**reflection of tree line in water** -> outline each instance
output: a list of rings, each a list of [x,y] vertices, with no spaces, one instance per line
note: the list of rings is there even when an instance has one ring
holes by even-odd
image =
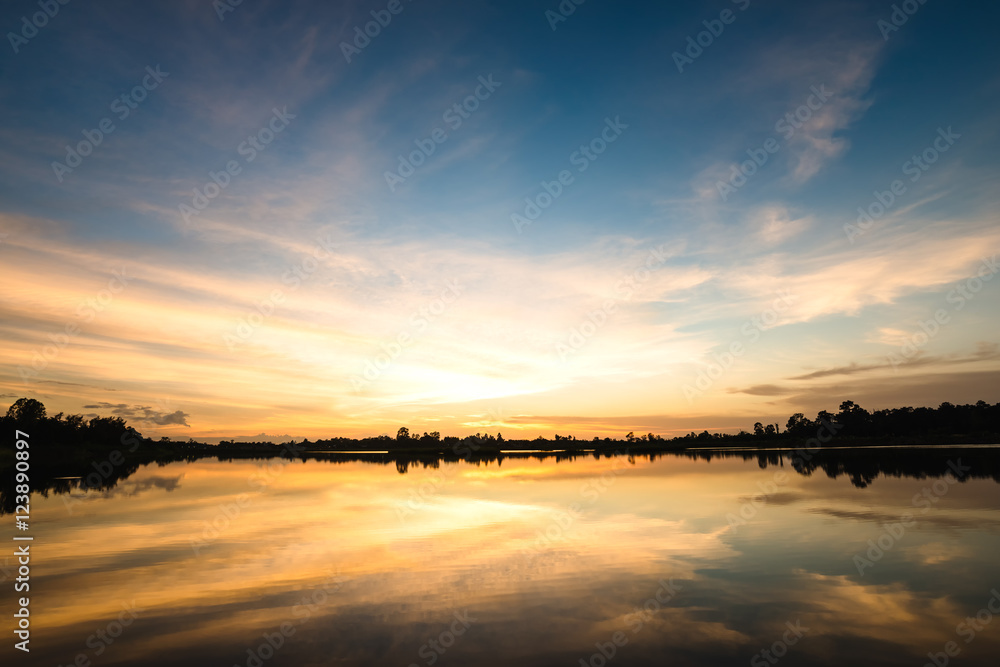
[[[765,469],[770,466],[787,466],[806,477],[820,470],[832,479],[846,475],[855,487],[864,489],[880,476],[899,478],[937,478],[949,475],[956,476],[954,464],[971,467],[960,479],[992,479],[1000,484],[1000,448],[967,448],[959,447],[931,448],[869,449],[864,448],[846,449],[746,451],[696,451],[676,452],[671,455],[700,460],[739,458],[746,461],[756,460],[760,468]],[[799,452],[812,453],[808,461]]]
[[[400,474],[407,474],[412,468],[437,469],[444,463],[465,462],[479,466],[502,465],[505,461],[534,460],[541,462],[572,462],[591,458],[597,460],[620,456],[627,457],[631,463],[677,457],[706,461],[736,459],[757,462],[760,468],[777,467],[789,468],[806,477],[821,471],[831,478],[847,476],[855,487],[864,488],[880,476],[922,479],[954,475],[952,463],[958,462],[972,469],[961,479],[992,479],[1000,484],[1000,449],[985,448],[911,449],[900,450],[822,449],[812,452],[808,461],[799,452],[807,450],[781,450],[727,451],[723,450],[655,451],[634,451],[624,448],[617,451],[507,452],[477,452],[464,455],[402,452],[382,453],[305,452],[293,454],[279,447],[273,452],[222,453],[217,450],[149,458],[139,454],[114,466],[107,455],[85,465],[77,463],[32,467],[31,484],[32,492],[44,496],[85,491],[110,492],[146,465],[164,466],[172,462],[211,459],[222,461],[264,461],[281,458],[289,462],[322,461],[334,464],[361,462],[377,465],[394,465]],[[0,473],[0,515],[14,512],[14,487],[12,470],[8,469]]]
[[[18,428],[30,434],[30,491],[46,496],[87,490],[108,491],[146,465],[214,458],[221,461],[287,459],[394,464],[402,475],[412,466],[437,467],[444,462],[468,461],[477,465],[501,464],[506,459],[570,461],[588,457],[603,458],[620,455],[652,461],[670,454],[696,459],[730,458],[753,459],[762,467],[787,465],[805,476],[819,470],[834,478],[846,474],[855,486],[864,487],[880,475],[899,477],[939,477],[950,473],[949,461],[959,459],[974,469],[967,476],[1000,480],[1000,450],[968,449],[881,449],[878,454],[862,449],[823,449],[822,444],[853,445],[892,444],[902,437],[909,443],[1000,443],[1000,404],[991,406],[982,401],[974,405],[956,406],[946,403],[938,408],[906,408],[869,412],[846,400],[837,415],[821,411],[814,422],[799,413],[790,417],[784,433],[776,424],[765,428],[758,423],[753,434],[696,434],[670,439],[650,434],[638,438],[631,432],[623,439],[578,440],[571,436],[556,435],[554,439],[504,440],[502,436],[484,435],[442,438],[438,432],[411,437],[408,429],[401,427],[395,439],[386,436],[358,439],[343,438],[286,444],[224,442],[217,446],[194,442],[154,441],[143,436],[119,417],[94,417],[88,421],[79,415],[47,417],[44,405],[33,399],[19,399],[0,420],[5,435],[0,453],[0,514],[14,511],[14,442],[6,436]],[[756,447],[753,451],[694,450],[689,447]],[[908,419],[923,437],[906,436]],[[391,450],[385,454],[367,450]]]

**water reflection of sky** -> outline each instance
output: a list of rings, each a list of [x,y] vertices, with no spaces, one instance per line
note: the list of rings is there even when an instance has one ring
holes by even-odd
[[[955,628],[985,606],[1000,583],[1000,485],[988,479],[938,487],[946,490],[924,515],[912,498],[942,478],[880,478],[864,490],[817,472],[806,478],[785,467],[761,469],[752,461],[667,458],[653,462],[586,458],[571,462],[504,461],[502,465],[444,464],[399,475],[393,466],[316,462],[181,463],[144,468],[110,492],[33,498],[32,664],[71,664],[79,653],[98,665],[255,664],[246,650],[263,644],[262,634],[294,630],[262,665],[488,665],[578,665],[622,633],[610,665],[743,665],[787,634],[787,621],[809,630],[780,660],[781,664],[920,665],[952,640],[960,647],[961,665],[994,664],[1000,645],[1000,622],[981,625],[970,644]],[[907,511],[917,519],[860,577],[855,560]],[[128,603],[143,611],[109,646],[95,632],[112,626]],[[643,616],[635,613],[672,579],[678,590],[668,604]],[[754,495],[770,490],[768,502],[754,509]]]

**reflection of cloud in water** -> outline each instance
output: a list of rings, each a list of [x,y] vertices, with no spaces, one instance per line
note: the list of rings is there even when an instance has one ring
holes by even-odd
[[[956,530],[984,530],[994,532],[1000,532],[1000,519],[989,517],[963,517],[932,511],[925,515],[920,513],[919,509],[912,507],[897,514],[891,514],[872,511],[856,511],[827,508],[810,508],[808,512],[844,519],[875,523],[880,525],[900,523],[904,514],[909,514],[918,525],[923,524],[941,528]],[[907,523],[911,520],[908,516]]]
[[[155,489],[160,489],[167,492],[172,492],[180,487],[180,482],[184,474],[171,477],[152,476],[139,480],[123,480],[111,489],[99,491],[90,491],[84,494],[74,493],[71,497],[82,500],[108,499],[118,497],[135,497],[145,492]]]

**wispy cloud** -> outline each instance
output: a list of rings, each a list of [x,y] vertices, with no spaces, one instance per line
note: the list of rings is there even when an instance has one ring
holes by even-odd
[[[82,409],[100,410],[102,414],[109,414],[124,418],[128,421],[132,421],[140,423],[151,423],[159,426],[176,425],[190,426],[186,420],[189,415],[180,410],[169,413],[162,412],[148,406],[121,404],[116,404],[101,402],[96,404],[84,405]]]
[[[901,359],[897,361],[883,361],[865,364],[853,363],[846,366],[836,367],[814,371],[809,373],[788,378],[790,380],[810,380],[841,375],[851,375],[889,369],[894,371],[929,366],[949,366],[1000,360],[1000,344],[993,342],[981,342],[973,354],[932,355],[918,354],[909,359]]]

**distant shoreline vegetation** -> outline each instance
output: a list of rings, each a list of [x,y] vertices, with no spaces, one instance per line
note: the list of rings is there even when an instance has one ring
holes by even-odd
[[[94,417],[88,420],[81,415],[48,415],[44,404],[34,399],[22,398],[13,403],[0,420],[4,429],[1,450],[13,452],[14,439],[6,437],[16,429],[31,432],[34,454],[42,456],[47,452],[71,460],[86,452],[118,448],[126,459],[134,453],[191,455],[197,453],[284,451],[294,453],[336,451],[439,452],[469,458],[480,452],[531,450],[558,451],[588,450],[673,451],[696,447],[792,447],[894,445],[1000,444],[1000,403],[991,405],[981,400],[975,404],[955,405],[946,401],[937,408],[907,407],[869,411],[850,400],[842,402],[838,413],[820,411],[813,420],[800,413],[789,416],[783,429],[779,424],[754,423],[752,430],[732,434],[701,432],[670,438],[650,433],[640,435],[630,432],[621,438],[578,439],[574,436],[555,434],[553,440],[540,436],[533,439],[505,439],[502,433],[444,437],[438,432],[411,433],[408,427],[400,427],[395,437],[384,435],[362,438],[338,437],[282,443],[221,441],[217,446],[192,440],[175,441],[165,436],[155,441],[144,436],[120,417]],[[5,455],[0,465],[8,463]]]
[[[322,461],[333,465],[355,462],[391,466],[404,475],[411,467],[438,468],[444,463],[466,461],[481,465],[502,465],[504,461],[525,459],[571,461],[586,457],[597,459],[627,456],[630,462],[673,456],[702,460],[737,458],[756,461],[761,468],[788,466],[804,476],[820,469],[833,478],[846,474],[855,486],[865,486],[881,475],[924,477],[952,474],[953,458],[972,465],[971,478],[990,478],[1000,483],[1000,451],[961,445],[1000,444],[1000,404],[953,405],[947,402],[936,408],[902,408],[869,412],[846,400],[837,414],[821,411],[813,421],[798,413],[790,416],[783,431],[778,424],[754,424],[753,431],[734,434],[693,433],[668,439],[653,434],[586,440],[556,434],[554,439],[506,440],[500,433],[446,438],[436,432],[412,435],[407,427],[400,428],[395,438],[385,435],[361,439],[339,438],[285,443],[224,441],[218,445],[146,438],[119,417],[47,416],[44,405],[34,399],[18,399],[0,420],[6,432],[0,442],[0,515],[15,512],[15,429],[30,434],[31,461],[30,486],[31,494],[67,494],[67,509],[84,494],[94,491],[108,497],[143,466],[210,459],[221,461]],[[901,445],[904,449],[872,455],[864,446]],[[954,448],[913,446],[958,445]]]

